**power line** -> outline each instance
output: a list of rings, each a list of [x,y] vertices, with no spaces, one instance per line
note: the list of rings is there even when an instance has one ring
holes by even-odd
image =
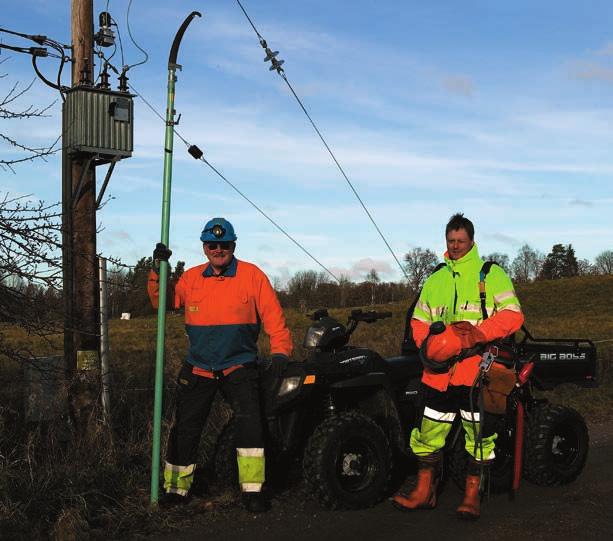
[[[130,0],[127,8],[126,17],[126,23],[129,36],[132,42],[138,50],[139,49],[144,55],[144,59],[137,63],[133,64],[129,66],[130,69],[137,66],[144,64],[148,61],[149,57],[148,53],[140,47],[134,39],[131,32],[129,17],[130,19],[130,11],[132,4],[133,0]]]
[[[379,227],[352,183],[339,162],[309,113],[287,78],[282,67],[284,61],[277,59],[278,51],[273,52],[268,46],[266,41],[259,32],[240,1],[236,0],[238,4],[257,36],[261,46],[265,49],[266,53],[265,61],[271,61],[270,71],[277,71],[288,87],[302,110],[306,116],[339,170],[381,238],[385,244],[401,270],[402,274],[408,279],[408,275]]]
[[[196,159],[203,162],[207,166],[266,219],[304,253],[336,281],[340,283],[339,278],[295,239],[280,225],[272,218],[267,214],[254,202],[207,160],[203,157],[203,152],[195,145],[190,144],[173,126],[173,131],[177,136],[186,146],[190,154]],[[130,88],[147,106],[160,120],[166,123],[166,119],[152,106],[132,84],[129,84]]]

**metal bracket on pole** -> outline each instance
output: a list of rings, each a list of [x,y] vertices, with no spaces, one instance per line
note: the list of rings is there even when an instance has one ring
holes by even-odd
[[[108,169],[103,183],[100,190],[95,206],[96,210],[99,210],[101,201],[104,194],[109,181],[114,169],[117,162],[120,158],[119,156],[115,156],[111,161]]]
[[[80,197],[83,186],[83,183],[85,175],[90,170],[90,166],[92,162],[96,157],[96,155],[90,155],[84,167],[82,168],[81,175],[78,182],[77,187],[75,191],[72,195],[71,207],[73,208]]]

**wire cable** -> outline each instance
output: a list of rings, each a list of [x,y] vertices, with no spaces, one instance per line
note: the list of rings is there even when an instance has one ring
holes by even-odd
[[[223,175],[210,163],[202,156],[200,160],[208,166],[223,180],[242,197],[250,204],[265,218],[300,249],[326,272],[336,280],[339,284],[340,282],[339,278],[334,274],[318,260],[312,255],[283,228],[270,217],[260,208],[243,193],[231,182]]]
[[[125,64],[124,51],[122,41],[121,34],[119,26],[116,21],[113,17],[111,17],[112,23],[116,28],[117,30],[117,34],[120,47],[121,61],[122,66],[126,65]]]
[[[389,243],[379,227],[341,165],[307,110],[303,102],[299,97],[290,83],[281,66],[283,62],[275,58],[278,53],[273,53],[268,47],[266,42],[247,13],[240,0],[236,0],[238,4],[254,31],[258,37],[260,44],[266,51],[267,55],[265,61],[271,60],[272,65],[269,70],[275,70],[285,82],[302,110],[333,160],[342,175],[362,207],[364,211],[398,265],[403,275],[408,279],[408,274],[391,247]]]
[[[296,240],[280,225],[274,219],[269,216],[254,202],[207,160],[201,154],[197,159],[206,165],[238,194],[274,226],[278,230],[285,236],[338,283],[340,283],[339,278]],[[163,123],[166,124],[166,120],[142,95],[132,84],[128,84],[130,88]],[[173,126],[173,131],[177,136],[186,146],[190,150],[194,148]],[[190,155],[195,156],[190,152]]]
[[[130,15],[130,11],[133,0],[130,0],[128,6],[126,14],[126,23],[129,36],[131,40],[136,47],[138,49],[144,54],[145,58],[140,62],[130,65],[128,69],[144,64],[148,61],[149,57],[148,53],[139,46],[134,39],[131,32],[130,24],[129,19]]]
[[[41,47],[28,47],[30,48],[12,46],[0,43],[0,49],[5,48],[16,52],[30,54],[32,58],[33,67],[38,77],[47,85],[59,91],[62,100],[65,101],[64,93],[68,88],[61,86],[61,79],[63,68],[65,63],[70,61],[70,57],[66,56],[65,49],[70,47],[43,35],[32,35],[14,31],[4,28],[0,28],[0,33],[5,33],[21,37],[37,43]],[[42,74],[37,65],[37,59],[40,57],[48,57],[60,59],[60,63],[56,78],[56,83],[53,83]],[[57,54],[49,52],[46,47],[50,47],[54,49]]]

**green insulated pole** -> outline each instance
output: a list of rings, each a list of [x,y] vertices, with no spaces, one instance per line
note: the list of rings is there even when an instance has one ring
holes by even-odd
[[[153,430],[150,503],[155,506],[158,502],[159,486],[161,426],[165,337],[165,324],[168,271],[168,261],[161,261],[160,264],[156,356]],[[174,126],[174,102],[176,75],[176,70],[182,67],[176,63],[179,45],[188,26],[194,17],[202,17],[199,12],[193,11],[183,22],[174,39],[169,57],[168,70],[168,82],[164,158],[163,189],[161,227],[161,242],[169,247],[169,236],[173,146]]]

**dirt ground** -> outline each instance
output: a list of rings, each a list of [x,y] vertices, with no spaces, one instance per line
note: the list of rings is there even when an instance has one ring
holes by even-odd
[[[250,514],[231,502],[224,503],[218,500],[196,499],[187,507],[170,513],[181,513],[189,524],[185,528],[169,530],[151,537],[157,540],[257,540],[353,540],[405,540],[409,538],[501,541],[522,539],[539,540],[608,540],[612,538],[613,522],[613,420],[590,425],[590,451],[585,469],[579,479],[567,486],[551,488],[543,488],[523,483],[514,501],[510,500],[508,495],[491,496],[483,505],[481,519],[476,522],[464,522],[456,519],[454,512],[461,499],[461,492],[451,483],[447,484],[435,510],[402,513],[385,501],[370,509],[358,511],[325,511],[314,502],[306,499],[299,488],[284,493],[272,501],[272,510],[262,515]],[[175,519],[167,523],[178,524]]]

